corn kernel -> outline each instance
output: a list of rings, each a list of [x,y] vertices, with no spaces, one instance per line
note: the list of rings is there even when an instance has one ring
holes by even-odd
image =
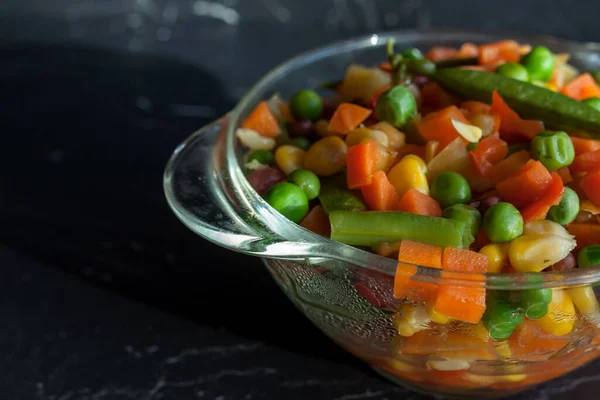
[[[600,308],[599,304],[593,289],[591,286],[584,286],[568,289],[567,291],[573,302],[578,311],[583,314],[588,314],[597,312]]]
[[[576,247],[576,242],[572,239],[568,239],[557,235],[547,234],[546,235],[532,236],[525,235],[513,240],[509,246],[509,255],[510,263],[517,272],[539,272],[548,267],[563,259]]]
[[[348,133],[345,139],[347,146],[352,146],[360,143],[366,139],[371,139],[383,146],[388,147],[389,143],[388,137],[383,131],[366,128],[356,128]]]
[[[320,119],[315,122],[315,130],[317,134],[318,135],[322,137],[331,136],[336,134],[334,133],[329,131],[328,127],[329,123],[329,121],[324,119]]]
[[[416,368],[411,365],[408,364],[398,360],[392,359],[388,361],[388,365],[392,368],[398,371],[407,372],[411,372],[416,370]]]
[[[347,146],[345,142],[338,136],[329,136],[319,140],[311,145],[307,151],[304,160],[304,168],[314,173],[319,176],[330,176],[339,172],[346,166]]]
[[[487,245],[480,249],[479,253],[485,255],[488,259],[488,268],[487,272],[492,273],[497,273],[501,272],[503,268],[506,264],[508,260],[508,255],[509,245],[506,243],[502,243],[498,244],[491,244]]]
[[[388,139],[388,147],[392,150],[399,150],[405,143],[405,134],[401,132],[393,126],[387,122],[382,121],[370,126],[370,129],[381,131],[387,135]]]
[[[428,325],[431,320],[424,306],[403,304],[399,309],[395,317],[398,334],[404,337],[410,337],[415,333],[428,328]]]
[[[388,173],[388,179],[396,189],[399,195],[402,196],[409,190],[413,188],[425,194],[429,195],[429,186],[426,175],[427,171],[426,163],[419,157],[413,154],[404,156]]]
[[[447,360],[431,360],[426,363],[430,369],[434,369],[440,371],[454,371],[465,370],[470,368],[470,364],[468,361],[456,359],[451,359]]]
[[[559,236],[566,239],[572,239],[575,237],[569,233],[563,226],[555,222],[548,220],[537,220],[524,225],[523,236],[544,236],[550,234]]]
[[[448,323],[451,319],[446,315],[433,309],[433,307],[428,307],[428,314],[432,322],[443,325]]]
[[[556,336],[562,336],[566,335],[572,331],[576,318],[576,313],[574,304],[569,295],[565,290],[559,289],[553,289],[553,293],[552,300],[548,307],[548,313],[542,318],[535,320],[535,322],[543,331]]]
[[[305,156],[305,151],[297,147],[290,145],[281,145],[275,152],[275,159],[276,163],[281,170],[287,175],[291,174],[295,170],[302,168]]]
[[[469,326],[469,330],[470,334],[477,338],[481,339],[486,340],[489,338],[489,333],[482,322],[479,322],[478,324],[472,325]]]
[[[496,351],[496,352],[501,358],[510,359],[512,355],[512,351],[511,350],[508,342],[506,341],[503,341],[499,342],[494,342],[494,347]]]

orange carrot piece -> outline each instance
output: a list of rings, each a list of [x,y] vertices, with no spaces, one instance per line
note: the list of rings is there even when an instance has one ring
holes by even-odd
[[[600,166],[595,169],[589,172],[580,180],[579,184],[582,189],[591,202],[596,206],[600,206]]]
[[[600,87],[596,83],[591,74],[586,72],[580,75],[568,83],[562,88],[560,92],[564,95],[572,98],[579,101],[592,97],[600,97]]]
[[[427,59],[434,62],[446,60],[454,58],[459,54],[459,51],[454,48],[441,46],[437,46],[432,48],[426,55]]]
[[[465,42],[460,48],[458,52],[458,57],[463,58],[477,57],[479,53],[479,47],[473,43],[469,42]]]
[[[454,105],[458,105],[460,102],[458,98],[454,96],[442,89],[440,85],[435,82],[429,82],[423,86],[421,90],[421,96],[422,106],[437,110]]]
[[[498,93],[498,92],[494,90],[492,96],[492,101],[491,112],[499,115],[501,121],[499,131],[502,138],[508,141],[515,141],[525,139],[530,140],[538,133],[544,130],[544,125],[542,121],[528,120],[521,119],[518,114],[509,107]]]
[[[282,101],[280,104],[280,110],[282,115],[285,119],[286,121],[290,122],[294,122],[295,120],[291,112],[290,107],[288,103]]]
[[[440,151],[460,135],[453,125],[452,120],[454,120],[468,125],[472,125],[469,121],[456,106],[452,105],[441,110],[427,115],[423,119],[419,125],[419,130],[425,141],[434,140],[440,143],[438,152]]]
[[[415,214],[432,216],[437,217],[441,217],[442,211],[438,202],[431,197],[413,188],[412,188],[404,194],[397,205],[397,210],[400,211],[407,212]]]
[[[394,298],[407,298],[411,301],[418,302],[429,302],[434,300],[439,286],[430,283],[411,280],[411,278],[417,271],[417,266],[441,269],[442,255],[442,251],[441,247],[421,243],[408,240],[402,240],[400,246],[398,258],[398,264],[394,284]]]
[[[497,163],[505,158],[508,153],[508,144],[500,138],[498,133],[495,133],[482,139],[474,150],[467,152],[475,170],[482,176],[487,176],[495,163]]]
[[[266,137],[276,137],[282,132],[276,118],[272,113],[265,101],[263,101],[252,111],[244,121],[241,126],[243,128],[251,129],[255,131],[259,134]]]
[[[574,235],[577,243],[577,250],[581,250],[581,248],[594,244],[600,243],[600,225],[595,223],[575,223],[570,224],[565,227],[570,234]]]
[[[518,172],[531,158],[530,151],[522,150],[511,155],[494,165],[488,176],[493,186],[512,175]]]
[[[502,41],[484,44],[479,46],[479,51],[478,60],[480,65],[490,64],[496,62],[519,62],[520,58],[519,44],[511,39]]]
[[[380,63],[377,67],[383,71],[387,72],[391,72],[392,70],[392,66],[390,62],[388,61],[387,61]]]
[[[543,165],[540,161],[530,160],[523,166],[519,172],[497,184],[496,188],[503,199],[511,203],[518,208],[523,208],[536,201],[545,194],[552,182],[552,177],[548,170]]]
[[[400,247],[401,242],[399,240],[395,242],[383,242],[373,247],[373,251],[379,255],[385,257],[390,257],[393,255],[397,257]]]
[[[380,170],[374,173],[371,179],[371,183],[363,186],[360,188],[365,202],[366,202],[370,210],[377,211],[392,211],[398,209],[400,198],[394,186],[389,181],[385,172]]]
[[[347,150],[347,184],[349,189],[356,189],[371,183],[373,174],[376,172],[377,161],[379,154],[379,148],[377,143],[373,140],[369,140],[350,147]]]
[[[556,173],[552,173],[552,180],[545,194],[541,196],[538,200],[521,210],[521,214],[525,223],[537,220],[545,219],[548,212],[551,207],[559,204],[560,201],[564,192],[564,185],[560,176]]]
[[[304,217],[300,224],[303,227],[313,232],[326,237],[329,237],[331,233],[331,227],[328,215],[327,215],[321,205],[317,205],[310,210],[308,214]]]
[[[512,357],[519,360],[528,361],[538,361],[547,359],[555,354],[569,343],[570,339],[557,337],[544,332],[536,325],[535,321],[525,319],[521,325],[515,329],[514,333],[508,338],[508,342]]]
[[[343,135],[356,128],[372,114],[372,110],[350,103],[341,103],[337,108],[329,122],[328,129],[331,132]]]
[[[483,228],[480,228],[475,237],[475,241],[474,244],[477,249],[480,249],[486,245],[491,243],[490,239],[488,237]]]
[[[600,149],[581,154],[576,156],[573,162],[569,167],[571,173],[575,173],[589,171],[596,168],[600,165]]]
[[[571,136],[570,138],[572,142],[574,147],[575,153],[577,155],[597,150],[600,150],[600,141],[598,140],[581,138],[579,137]]]
[[[555,171],[560,177],[563,183],[563,185],[566,185],[572,182],[573,182],[573,178],[568,168],[569,167],[561,167]]]

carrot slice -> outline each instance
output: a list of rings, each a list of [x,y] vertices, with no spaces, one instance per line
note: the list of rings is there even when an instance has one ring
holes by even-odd
[[[507,105],[498,92],[494,90],[492,96],[492,100],[491,113],[499,115],[500,119],[500,127],[499,131],[502,138],[508,141],[530,140],[538,133],[544,130],[544,125],[542,121],[528,120],[523,119]]]
[[[566,185],[572,182],[573,182],[573,178],[568,168],[569,167],[561,167],[555,171],[560,177],[563,183],[563,185]]]
[[[479,47],[473,43],[469,42],[465,42],[460,48],[458,52],[458,57],[463,58],[477,57],[479,52]]]
[[[480,65],[484,65],[499,62],[518,62],[521,56],[518,43],[512,40],[506,40],[502,41],[484,44],[479,46],[479,51],[478,60]]]
[[[564,95],[572,98],[579,101],[592,97],[600,97],[600,87],[596,83],[594,79],[590,74],[586,72],[580,75],[568,83],[561,89],[561,93]]]
[[[455,105],[452,105],[441,110],[427,115],[423,119],[419,125],[419,130],[424,139],[429,141],[432,140],[440,142],[439,152],[440,151],[460,135],[452,123],[453,120],[469,125],[472,125],[469,121]]]
[[[580,250],[584,247],[594,244],[600,243],[600,225],[595,223],[572,223],[566,226],[567,231],[571,234],[574,235],[577,243],[577,250]]]
[[[276,118],[272,113],[265,101],[263,101],[257,105],[257,106],[248,116],[241,125],[242,128],[252,129],[261,135],[267,137],[276,137],[282,132]]]
[[[525,361],[536,361],[548,359],[555,354],[569,343],[570,339],[557,337],[544,332],[538,327],[534,321],[526,320],[520,326],[516,328],[513,334],[508,338],[508,342],[511,352],[511,357]]]
[[[522,167],[520,171],[497,184],[496,188],[502,198],[506,201],[510,202],[518,208],[523,208],[536,201],[545,194],[552,182],[552,177],[548,170],[543,165],[540,161],[530,160]]]
[[[371,183],[361,187],[363,198],[369,207],[370,210],[377,211],[392,211],[398,209],[400,197],[394,186],[389,181],[385,172],[380,170],[374,173],[371,179]]]
[[[551,207],[559,204],[564,191],[564,186],[563,181],[558,173],[552,173],[552,180],[546,193],[537,200],[522,210],[521,211],[522,216],[525,223],[534,221],[536,220],[545,219],[548,212]]]
[[[356,189],[371,183],[373,174],[376,172],[377,161],[379,153],[379,148],[377,143],[371,139],[353,146],[350,146],[347,151],[347,184],[349,189]]]
[[[485,287],[464,287],[446,284],[442,284],[439,288],[434,309],[451,318],[465,322],[475,324],[479,322],[485,310]],[[446,247],[443,252],[442,259],[442,269],[445,271],[470,273],[469,278],[475,280],[484,280],[483,273],[487,272],[488,260],[486,256],[469,250],[463,250],[451,247]]]
[[[480,141],[475,150],[468,152],[471,161],[475,170],[482,176],[488,175],[494,164],[504,159],[508,153],[508,144],[500,138],[498,132],[486,137]]]
[[[579,184],[582,189],[592,203],[597,206],[600,206],[600,167],[597,168],[589,172],[580,180]]]
[[[572,142],[574,147],[575,153],[577,155],[597,150],[600,150],[600,141],[598,140],[581,138],[579,137],[571,136],[570,138]]]
[[[398,258],[399,262],[397,268],[394,284],[394,297],[399,298],[407,298],[411,301],[418,302],[429,302],[434,300],[438,290],[438,286],[430,283],[411,280],[411,278],[417,271],[417,266],[441,269],[442,251],[441,247],[421,243],[408,240],[402,240],[400,246]]]
[[[531,159],[531,155],[529,151],[523,150],[512,154],[503,160],[494,165],[488,177],[494,186],[501,181],[518,172]]]
[[[331,227],[328,215],[324,210],[321,205],[316,205],[318,206],[313,207],[300,223],[301,226],[313,232],[326,237],[329,237],[331,233]]]
[[[331,132],[343,135],[347,134],[351,130],[355,129],[357,127],[371,115],[372,110],[350,103],[341,103],[337,108],[329,122],[328,129]]]
[[[437,217],[441,217],[442,211],[438,202],[431,197],[411,187],[401,198],[397,206],[397,210],[417,214]]]
[[[426,55],[427,59],[434,62],[446,60],[454,58],[459,54],[459,51],[451,47],[438,46],[432,48]]]
[[[593,170],[600,165],[600,149],[581,154],[576,156],[573,162],[569,167],[571,173],[575,173]]]

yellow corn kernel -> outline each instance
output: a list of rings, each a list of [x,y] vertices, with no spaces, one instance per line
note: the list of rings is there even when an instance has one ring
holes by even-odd
[[[289,145],[282,145],[276,149],[275,154],[275,159],[276,163],[281,170],[287,175],[291,174],[295,170],[302,168],[306,152],[300,148],[295,146]]]
[[[481,339],[487,340],[489,337],[489,333],[482,322],[480,322],[472,326],[471,324],[469,327],[469,333],[473,336],[478,338]]]
[[[496,375],[478,375],[471,373],[465,375],[465,379],[477,384],[484,386],[506,382],[519,382],[525,379],[528,376],[524,374]]]
[[[548,267],[563,259],[576,247],[576,242],[572,239],[568,239],[557,235],[548,234],[537,236],[522,236],[512,241],[509,246],[509,256],[510,262],[514,269],[519,272],[539,272]]]
[[[388,178],[390,182],[396,189],[399,195],[402,196],[409,190],[413,188],[425,194],[429,195],[429,186],[426,175],[427,171],[426,163],[419,157],[413,154],[405,155],[388,173]]]
[[[388,147],[389,143],[388,137],[385,133],[381,131],[368,128],[357,128],[347,133],[345,140],[347,146],[352,146],[360,143],[366,139],[371,139],[383,146]]]
[[[479,253],[486,256],[488,259],[488,268],[487,272],[492,273],[499,273],[503,268],[506,264],[508,260],[508,256],[509,246],[507,243],[502,243],[498,244],[489,244],[480,249]]]
[[[428,307],[428,314],[432,322],[443,325],[448,323],[451,319],[446,315],[442,313],[437,311],[432,307]]]
[[[335,135],[334,133],[329,131],[328,126],[329,125],[329,121],[324,119],[320,119],[315,122],[315,130],[317,134],[318,135],[322,137],[330,136]]]
[[[427,365],[430,369],[434,369],[440,371],[454,371],[465,370],[470,368],[470,364],[468,361],[457,359],[449,359],[447,360],[431,360],[427,362]]]
[[[407,372],[415,371],[417,369],[411,365],[408,364],[398,360],[392,359],[388,361],[388,365],[392,368],[398,371]]]
[[[509,345],[507,341],[503,341],[499,342],[494,342],[494,347],[496,352],[501,358],[510,359],[512,355],[512,352]]]
[[[568,295],[570,296],[578,311],[583,314],[588,314],[597,312],[600,308],[597,298],[592,287],[588,285],[588,286],[579,287],[568,289],[567,290]]]
[[[553,289],[553,294],[552,299],[548,307],[548,313],[542,318],[535,320],[535,322],[543,331],[556,336],[562,336],[566,335],[572,331],[576,318],[576,311],[572,299],[566,291],[561,289]]]
[[[392,150],[397,150],[404,146],[405,142],[405,134],[400,131],[387,122],[383,121],[370,126],[370,129],[381,131],[387,135],[388,139],[388,148]]]
[[[328,136],[317,141],[309,147],[304,158],[304,168],[314,173],[319,176],[329,176],[339,172],[346,166],[347,148],[346,143],[338,136]]]
[[[396,325],[399,335],[405,337],[410,337],[415,333],[428,328],[428,325],[431,320],[424,306],[403,304],[399,309],[395,317],[396,321]]]
[[[566,239],[572,239],[575,237],[569,233],[563,226],[555,222],[548,220],[537,220],[524,225],[523,236],[545,236],[549,234],[556,235]]]
[[[434,158],[436,154],[439,147],[439,142],[437,141],[427,141],[425,151],[425,161],[428,163]]]

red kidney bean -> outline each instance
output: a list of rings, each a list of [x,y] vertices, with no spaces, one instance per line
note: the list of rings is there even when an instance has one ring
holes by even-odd
[[[298,120],[300,121],[295,121],[289,124],[288,125],[290,136],[297,137],[295,136],[307,137],[311,136],[314,131],[314,123],[310,120]]]
[[[324,99],[323,102],[323,110],[321,118],[326,119],[330,119],[333,115],[337,108],[338,104],[326,99]]]
[[[413,82],[417,87],[421,88],[426,84],[430,81],[429,80],[427,77],[423,76],[416,76],[413,78]]]
[[[496,204],[502,200],[499,196],[495,195],[494,195],[487,197],[480,200],[479,201],[480,204],[476,207],[480,212],[482,215],[492,206]]]
[[[267,189],[276,184],[285,180],[286,176],[283,172],[278,169],[271,167],[267,167],[252,171],[247,177],[250,184],[258,193],[261,197]]]
[[[567,256],[558,262],[543,270],[545,271],[558,272],[569,270],[570,270],[575,268],[577,263],[576,258],[573,254],[574,253],[569,253]]]

